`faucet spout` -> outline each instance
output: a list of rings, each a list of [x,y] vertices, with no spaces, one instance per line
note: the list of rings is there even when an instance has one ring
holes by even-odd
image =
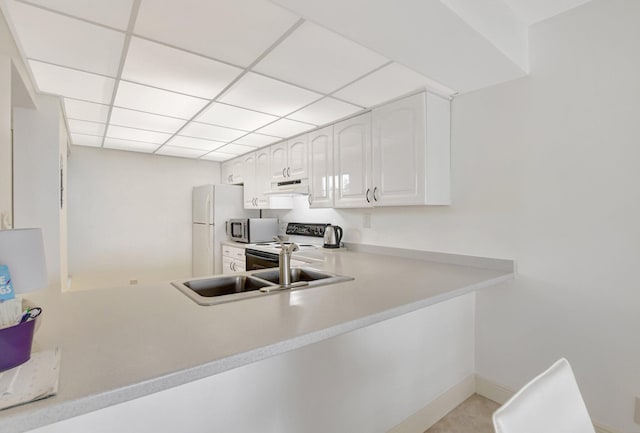
[[[280,243],[281,247],[279,254],[279,279],[280,285],[286,287],[291,286],[291,265],[290,267],[292,253],[299,250],[299,246],[295,243],[286,244],[278,238],[274,237]]]

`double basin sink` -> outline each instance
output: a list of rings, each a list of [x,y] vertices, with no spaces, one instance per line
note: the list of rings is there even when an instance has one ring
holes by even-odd
[[[279,268],[272,268],[234,275],[223,275],[185,280],[174,281],[171,283],[199,305],[212,305],[261,296],[285,290],[294,290],[332,284],[352,280],[352,277],[338,275],[313,269],[301,267],[290,268],[290,285],[284,286],[279,283]]]

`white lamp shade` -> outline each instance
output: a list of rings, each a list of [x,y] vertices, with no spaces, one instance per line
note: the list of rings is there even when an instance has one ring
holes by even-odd
[[[28,229],[0,230],[0,265],[8,265],[14,291],[17,294],[29,292],[47,287],[47,273],[45,260],[43,239],[41,229],[38,228]]]

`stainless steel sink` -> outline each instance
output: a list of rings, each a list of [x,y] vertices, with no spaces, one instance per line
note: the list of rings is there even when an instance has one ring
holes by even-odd
[[[226,275],[216,276],[194,279],[186,281],[175,281],[171,283],[183,292],[198,304],[203,305],[210,305],[234,301],[258,295],[260,295],[259,289],[274,285],[267,281],[241,274],[239,275]]]
[[[266,286],[259,289],[263,292],[270,292],[279,290],[294,289],[301,288],[305,286],[312,286],[312,287],[346,281],[354,279],[351,277],[343,276],[307,268],[302,268],[299,267],[290,269],[290,280],[291,284],[287,287],[280,284],[279,268],[274,268],[252,272],[251,276],[268,281],[277,286]]]
[[[173,281],[172,284],[195,302],[201,305],[212,305],[236,301],[249,298],[268,295],[270,293],[286,290],[295,290],[353,280],[352,277],[338,275],[312,269],[295,267],[291,269],[291,284],[287,286],[279,285],[279,268],[273,268],[232,275],[221,275],[185,280]]]

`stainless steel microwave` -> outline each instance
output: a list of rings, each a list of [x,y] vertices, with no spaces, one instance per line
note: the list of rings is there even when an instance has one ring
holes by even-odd
[[[226,230],[229,240],[245,243],[272,242],[274,237],[278,232],[278,225],[277,218],[242,218],[240,219],[231,219],[226,222]]]

